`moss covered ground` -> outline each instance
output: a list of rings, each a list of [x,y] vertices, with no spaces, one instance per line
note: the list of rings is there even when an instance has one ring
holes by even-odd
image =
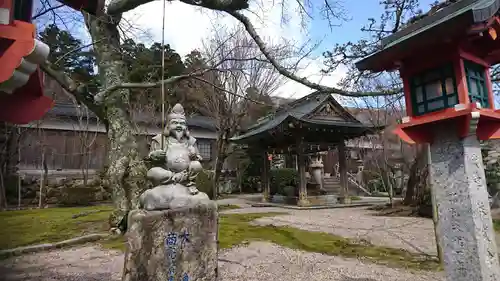
[[[395,267],[401,267],[414,269],[433,270],[439,269],[439,264],[432,258],[411,253],[403,250],[364,244],[359,244],[349,239],[325,233],[307,231],[291,227],[257,226],[249,223],[259,217],[280,215],[282,213],[260,213],[258,214],[226,214],[220,215],[219,236],[219,244],[221,249],[225,249],[255,241],[268,241],[282,246],[305,251],[362,259]],[[0,213],[0,249],[4,249],[36,244],[60,241],[88,233],[105,232],[108,226],[108,217],[111,210],[110,207],[85,207],[83,208],[57,208],[37,210],[9,211]],[[117,236],[100,242],[103,247],[119,250],[124,250],[125,246],[123,236]],[[220,209],[233,209],[238,207],[229,205],[226,207]]]

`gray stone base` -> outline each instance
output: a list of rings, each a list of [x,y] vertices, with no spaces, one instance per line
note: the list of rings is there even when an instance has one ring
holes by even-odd
[[[123,276],[122,281],[215,281],[217,277],[217,243],[218,215],[217,206],[214,201],[206,201],[195,206],[191,207],[170,210],[158,211],[135,210],[130,213],[128,219],[127,246]]]
[[[167,185],[161,185],[145,191],[140,197],[139,200],[140,206],[148,211],[157,210],[174,209],[198,204],[200,202],[210,200],[207,194],[200,192],[194,195],[190,194],[188,187],[180,184],[171,184]]]
[[[462,139],[457,138],[455,128],[436,128],[435,142],[431,144],[431,178],[436,200],[438,212],[438,225],[443,251],[444,265],[448,281],[491,281],[500,280],[500,270],[491,215],[488,200],[488,196],[479,141],[474,134]]]
[[[307,200],[306,201],[308,202],[306,206],[320,206],[333,205],[338,204],[338,196],[336,195],[319,195],[317,196],[307,196]],[[299,198],[297,197],[286,196],[280,195],[273,195],[271,198],[271,203],[282,204],[288,204],[297,205],[299,202]]]

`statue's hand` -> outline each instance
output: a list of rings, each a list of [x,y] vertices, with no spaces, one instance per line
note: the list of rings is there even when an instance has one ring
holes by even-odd
[[[187,178],[187,174],[184,170],[183,172],[177,173],[172,176],[172,181],[176,183],[179,183],[185,181]]]
[[[149,155],[150,158],[155,161],[164,160],[166,157],[166,152],[162,150],[154,150],[156,151],[152,151]]]

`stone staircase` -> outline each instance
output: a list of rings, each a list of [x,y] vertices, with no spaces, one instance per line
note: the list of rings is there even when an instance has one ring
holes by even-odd
[[[328,193],[329,194],[341,194],[340,178],[336,177],[332,177],[334,176],[330,177],[324,178],[324,188]],[[349,182],[348,191],[349,195],[354,196],[364,196],[368,195],[368,194],[353,184]]]
[[[338,165],[336,165],[334,173],[329,177],[324,177],[324,189],[330,194],[341,194],[340,178],[340,174],[338,172]],[[354,196],[369,196],[372,194],[359,184],[358,184],[354,175],[348,172],[347,174],[348,180],[348,191],[349,195]]]

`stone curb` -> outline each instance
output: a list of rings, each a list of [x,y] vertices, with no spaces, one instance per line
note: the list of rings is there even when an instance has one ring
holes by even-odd
[[[102,234],[91,234],[62,241],[59,242],[42,244],[14,248],[12,249],[0,250],[0,257],[7,257],[20,255],[28,253],[32,253],[50,250],[64,247],[78,244],[82,244],[90,242],[94,242],[108,237],[111,235],[107,234],[100,233]]]
[[[278,204],[272,203],[252,203],[251,206],[254,207],[275,207],[287,209],[302,210],[310,210],[325,209],[346,208],[366,207],[375,205],[380,204],[380,202],[374,203],[370,203],[366,202],[368,203],[348,204],[340,204],[328,206],[316,206],[304,207],[285,205]]]

